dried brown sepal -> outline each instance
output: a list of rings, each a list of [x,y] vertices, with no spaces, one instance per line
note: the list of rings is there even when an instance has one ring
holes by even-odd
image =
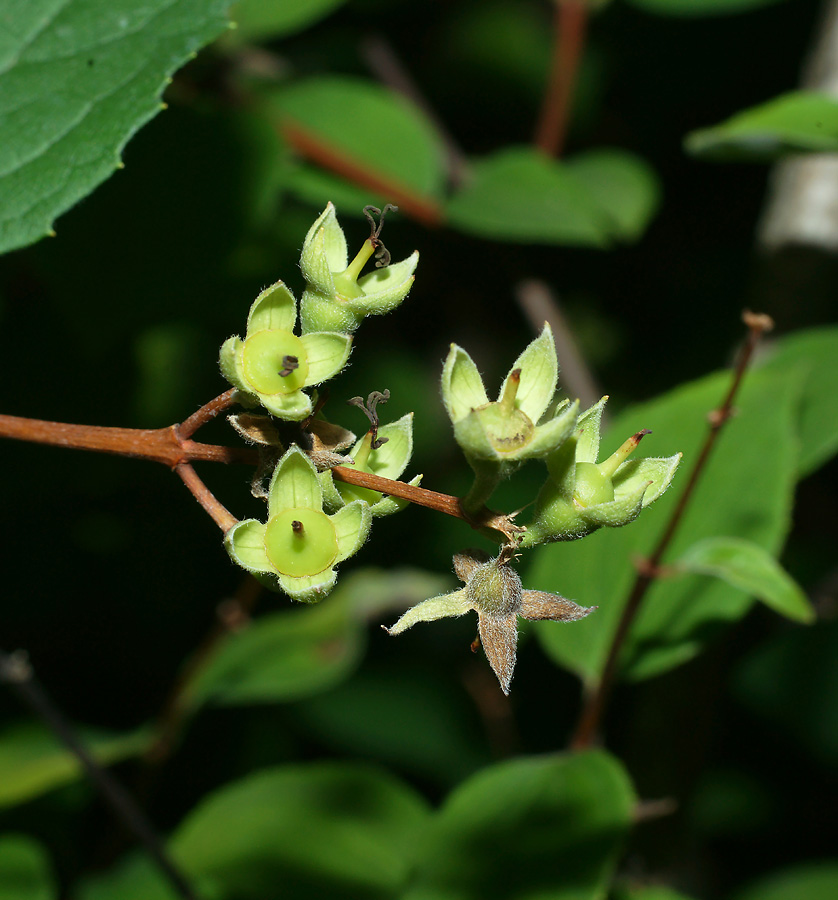
[[[532,620],[575,621],[586,617],[599,607],[584,607],[572,601],[552,593],[532,590],[526,590],[523,592],[521,613],[522,617]]]
[[[241,413],[228,416],[228,421],[241,437],[249,443],[265,446],[270,446],[283,449],[278,430],[269,416],[250,413]]]
[[[467,583],[472,576],[477,567],[488,562],[490,558],[484,551],[476,549],[468,549],[454,555],[453,560],[454,571],[460,581]]]
[[[313,453],[326,452],[337,453],[347,449],[355,443],[356,439],[355,434],[341,426],[329,422],[323,419],[313,419],[307,424],[306,433],[310,435],[311,445],[308,449],[309,455],[313,457]]]
[[[517,633],[517,614],[512,612],[509,616],[499,617],[483,615],[479,616],[479,631],[480,639],[489,662],[498,679],[504,694],[508,696],[510,684],[516,661]]]

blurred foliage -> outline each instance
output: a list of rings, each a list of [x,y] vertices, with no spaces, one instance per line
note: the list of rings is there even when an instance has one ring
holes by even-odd
[[[452,589],[451,554],[486,541],[458,520],[415,507],[381,523],[323,604],[293,608],[285,597],[259,595],[254,614],[223,635],[216,619],[249,592],[226,558],[214,526],[163,466],[4,441],[0,506],[6,513],[2,646],[25,648],[50,697],[76,722],[87,745],[141,800],[203,900],[331,896],[369,900],[594,900],[832,899],[838,886],[832,834],[838,752],[835,513],[838,496],[838,330],[833,326],[838,270],[832,255],[796,257],[780,279],[752,243],[766,188],[766,163],[798,151],[835,150],[835,100],[795,90],[801,62],[818,27],[816,0],[645,0],[595,5],[574,94],[565,155],[553,160],[530,146],[552,58],[549,1],[239,0],[232,29],[166,82],[193,52],[224,30],[225,1],[132,3],[17,1],[0,8],[0,246],[0,299],[2,414],[153,429],[183,419],[223,388],[216,353],[262,287],[282,277],[299,294],[298,252],[311,221],[333,199],[353,241],[366,238],[361,206],[398,202],[385,237],[395,259],[421,251],[413,294],[395,314],[363,323],[349,369],[329,387],[328,418],[360,433],[367,421],[343,401],[389,387],[386,421],[415,412],[415,472],[429,488],[462,496],[470,482],[439,399],[439,372],[451,341],[464,346],[492,385],[533,335],[515,292],[530,277],[547,283],[614,413],[602,448],[609,454],[627,434],[651,427],[644,452],[685,457],[673,488],[635,523],[523,556],[524,587],[551,590],[600,609],[582,622],[523,624],[511,699],[502,698],[481,655],[472,656],[473,616],[420,626],[396,641],[376,627],[420,600]],[[0,900],[169,900],[178,896],[83,783],[72,755],[0,691]],[[562,755],[585,686],[596,684],[636,571],[664,528],[728,381],[744,305],[772,314],[779,328],[748,376],[670,551],[623,648],[604,750]],[[261,515],[244,466],[207,466],[200,472],[220,500],[241,518]],[[513,511],[538,491],[544,468],[532,463],[500,487],[491,505]],[[234,444],[235,433],[221,420],[201,430],[202,441]],[[576,392],[571,363],[562,357],[564,391]],[[406,73],[421,101],[395,90]],[[58,237],[38,242],[58,215]]]

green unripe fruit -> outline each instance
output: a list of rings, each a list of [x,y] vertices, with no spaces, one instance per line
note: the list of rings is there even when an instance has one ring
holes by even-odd
[[[588,462],[578,462],[576,466],[576,481],[573,498],[576,503],[584,508],[610,502],[615,499],[614,488],[610,477],[604,475],[596,464]]]
[[[289,331],[279,330],[260,330],[249,336],[244,343],[242,365],[245,378],[256,392],[266,394],[290,394],[305,386],[309,368],[304,345],[300,339]]]
[[[468,599],[481,614],[496,616],[506,616],[520,609],[522,590],[520,577],[509,566],[498,566],[494,560],[475,569],[466,586]]]
[[[321,511],[309,508],[291,508],[282,511],[268,521],[265,534],[265,548],[270,561],[280,573],[294,577],[312,576],[324,571],[334,562],[338,552],[337,539],[334,526],[328,516]]]

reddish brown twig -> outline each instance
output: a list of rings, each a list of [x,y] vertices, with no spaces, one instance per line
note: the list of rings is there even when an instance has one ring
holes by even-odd
[[[631,626],[648,591],[661,569],[661,561],[679,526],[722,428],[733,412],[733,402],[761,336],[773,327],[770,317],[745,311],[742,318],[748,329],[748,335],[735,369],[727,395],[719,408],[710,414],[708,432],[683,491],[656,546],[649,556],[638,568],[638,572],[610,645],[608,654],[598,683],[588,696],[573,734],[570,745],[575,749],[586,749],[595,742],[614,682],[620,653]]]
[[[341,150],[330,145],[298,123],[286,118],[280,124],[281,133],[287,142],[304,157],[362,187],[381,195],[397,205],[401,211],[428,226],[439,226],[443,220],[443,212],[440,206],[430,198],[421,196],[404,184],[370,169],[366,164],[349,156]]]
[[[236,403],[236,388],[231,388],[203,406],[185,420],[179,425],[175,426],[178,438],[184,440],[191,438],[198,429],[213,419],[220,413]]]
[[[202,506],[219,526],[225,531],[237,521],[215,498],[193,469],[191,462],[200,461],[257,465],[259,461],[258,451],[250,448],[236,448],[200,443],[186,437],[234,402],[229,391],[208,403],[181,424],[153,430],[100,426],[79,425],[0,415],[0,436],[20,440],[69,448],[120,455],[159,462],[175,470]],[[506,537],[511,523],[506,516],[487,510],[476,516],[469,516],[462,509],[458,498],[343,466],[332,467],[333,476],[339,480],[411,502],[463,520],[476,529],[493,529]]]
[[[585,0],[554,0],[555,6],[551,67],[534,140],[536,147],[551,156],[559,156],[562,151],[570,117],[578,67],[580,62],[587,32],[588,4]]]

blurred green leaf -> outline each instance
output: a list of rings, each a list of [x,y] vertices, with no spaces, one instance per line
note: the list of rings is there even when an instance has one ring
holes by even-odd
[[[807,863],[775,872],[736,892],[730,900],[833,900],[838,894],[838,863],[833,860],[826,860],[822,862]]]
[[[444,179],[443,159],[435,131],[415,106],[398,94],[366,80],[339,76],[311,77],[263,96],[269,116],[278,117],[282,126],[301,128],[329,149],[379,178],[393,182],[426,199],[441,195]]]
[[[783,730],[790,738],[804,746],[815,758],[832,766],[838,765],[838,622],[819,622],[807,629],[791,628],[785,630],[755,650],[740,663],[733,680],[733,691],[738,700],[747,708]]]
[[[120,166],[120,153],[131,136],[161,109],[160,96],[172,73],[224,29],[228,0],[151,0],[139,5],[131,0],[114,0],[106,5],[94,0],[71,0],[57,5],[53,0],[14,0],[0,15],[0,192],[4,198],[0,230],[0,253],[35,242],[51,232],[53,220],[93,190]]]
[[[716,537],[699,541],[687,550],[674,564],[679,569],[717,577],[763,602],[775,611],[794,621],[809,623],[815,621],[815,613],[805,593],[770,553],[763,548],[749,541],[738,538]]]
[[[634,803],[633,788],[618,761],[600,751],[569,755],[553,755],[507,761],[481,771],[452,792],[434,819],[419,849],[422,857],[411,889],[404,900],[531,900],[548,897],[552,900],[594,900],[603,896],[624,837],[630,825]]]
[[[430,813],[423,800],[407,786],[381,772],[357,765],[324,763],[309,766],[291,766],[261,771],[208,795],[177,830],[171,845],[176,860],[190,873],[214,878],[225,890],[225,895],[242,900],[269,900],[275,898],[308,900],[312,897],[371,898],[390,896],[405,887],[416,840]]]
[[[449,202],[448,213],[451,224],[467,232],[494,239],[602,247],[616,240],[635,240],[641,235],[658,204],[658,184],[653,171],[639,158],[625,151],[606,149],[582,154],[567,161],[555,161],[527,147],[501,150],[476,162],[469,181]]]
[[[39,844],[25,836],[7,834],[0,838],[0,900],[52,900],[58,895],[50,872],[49,858]]]
[[[537,622],[535,630],[551,658],[587,679],[597,679],[636,572],[631,559],[649,553],[667,521],[707,432],[707,414],[720,403],[730,383],[730,373],[722,372],[680,387],[657,399],[625,411],[609,428],[603,453],[643,427],[654,431],[643,447],[661,457],[684,451],[683,472],[667,493],[633,523],[620,529],[604,529],[583,540],[536,549],[525,579],[526,587],[555,591],[586,605],[600,605],[596,613],[570,625]],[[798,447],[796,427],[802,379],[796,366],[749,372],[736,403],[738,414],[727,423],[664,562],[677,558],[698,540],[728,533],[747,539],[773,553],[778,552],[788,531]],[[622,670],[630,678],[648,678],[692,658],[719,629],[743,616],[753,604],[752,598],[721,582],[694,575],[656,581],[650,589],[623,649]]]
[[[343,4],[346,0],[239,0],[230,9],[230,17],[237,27],[229,36],[235,43],[273,39],[292,34],[314,24]]]
[[[297,606],[256,619],[242,630],[227,637],[206,667],[200,671],[187,690],[186,696],[193,707],[209,702],[231,705],[298,700],[327,690],[347,678],[360,662],[366,642],[366,621],[386,611],[401,610],[446,589],[450,580],[416,569],[383,570],[376,568],[359,569],[342,577],[333,593],[319,604]]]
[[[618,886],[609,896],[610,900],[691,900],[688,896],[663,885],[644,885],[642,886]]]
[[[718,125],[691,132],[685,139],[685,148],[689,153],[704,158],[726,161],[769,161],[785,154],[799,152],[838,152],[838,100],[828,95],[800,91],[785,94],[767,102],[740,112]]]
[[[601,247],[608,243],[610,223],[589,190],[567,167],[529,148],[509,147],[475,162],[468,183],[449,200],[447,211],[450,224],[468,233],[491,239]]]
[[[56,788],[77,780],[83,775],[76,759],[51,732],[39,724],[27,722],[7,727],[0,735],[0,807],[22,803]],[[80,735],[90,751],[100,763],[107,765],[141,753],[148,743],[148,733],[140,731],[121,735],[112,735],[82,729]]]
[[[746,835],[765,828],[775,810],[774,798],[769,787],[761,782],[746,769],[721,768],[711,768],[701,776],[686,810],[689,821],[701,834],[711,838],[726,838]]]
[[[98,873],[82,880],[74,890],[73,897],[79,900],[182,900],[184,894],[174,888],[145,852],[139,851],[131,854],[104,872]],[[191,882],[201,900],[228,900],[222,889],[213,879],[204,877],[192,877]]]
[[[696,17],[737,14],[777,3],[780,0],[628,0],[632,5],[649,12],[680,17]]]
[[[410,669],[402,666],[387,672],[365,670],[334,690],[300,704],[295,711],[306,727],[327,745],[359,758],[380,761],[439,783],[453,784],[491,760],[485,742],[479,740],[480,728],[468,699],[452,691],[450,681],[425,670]]]
[[[618,149],[602,149],[579,154],[567,160],[566,167],[588,190],[610,221],[612,235],[620,241],[631,241],[639,239],[645,231],[660,202],[660,189],[657,177],[653,169],[636,155]]]
[[[798,332],[785,337],[771,348],[763,365],[765,369],[780,371],[796,368],[804,376],[803,391],[795,429],[800,445],[798,472],[800,478],[808,475],[838,452],[838,343],[838,325]]]
[[[242,630],[227,637],[206,668],[200,672],[188,690],[189,703],[194,707],[207,702],[238,704],[288,701],[326,690],[346,677],[357,665],[363,653],[364,635],[359,623],[353,620],[346,603],[331,596],[317,605],[297,607],[257,618]]]

